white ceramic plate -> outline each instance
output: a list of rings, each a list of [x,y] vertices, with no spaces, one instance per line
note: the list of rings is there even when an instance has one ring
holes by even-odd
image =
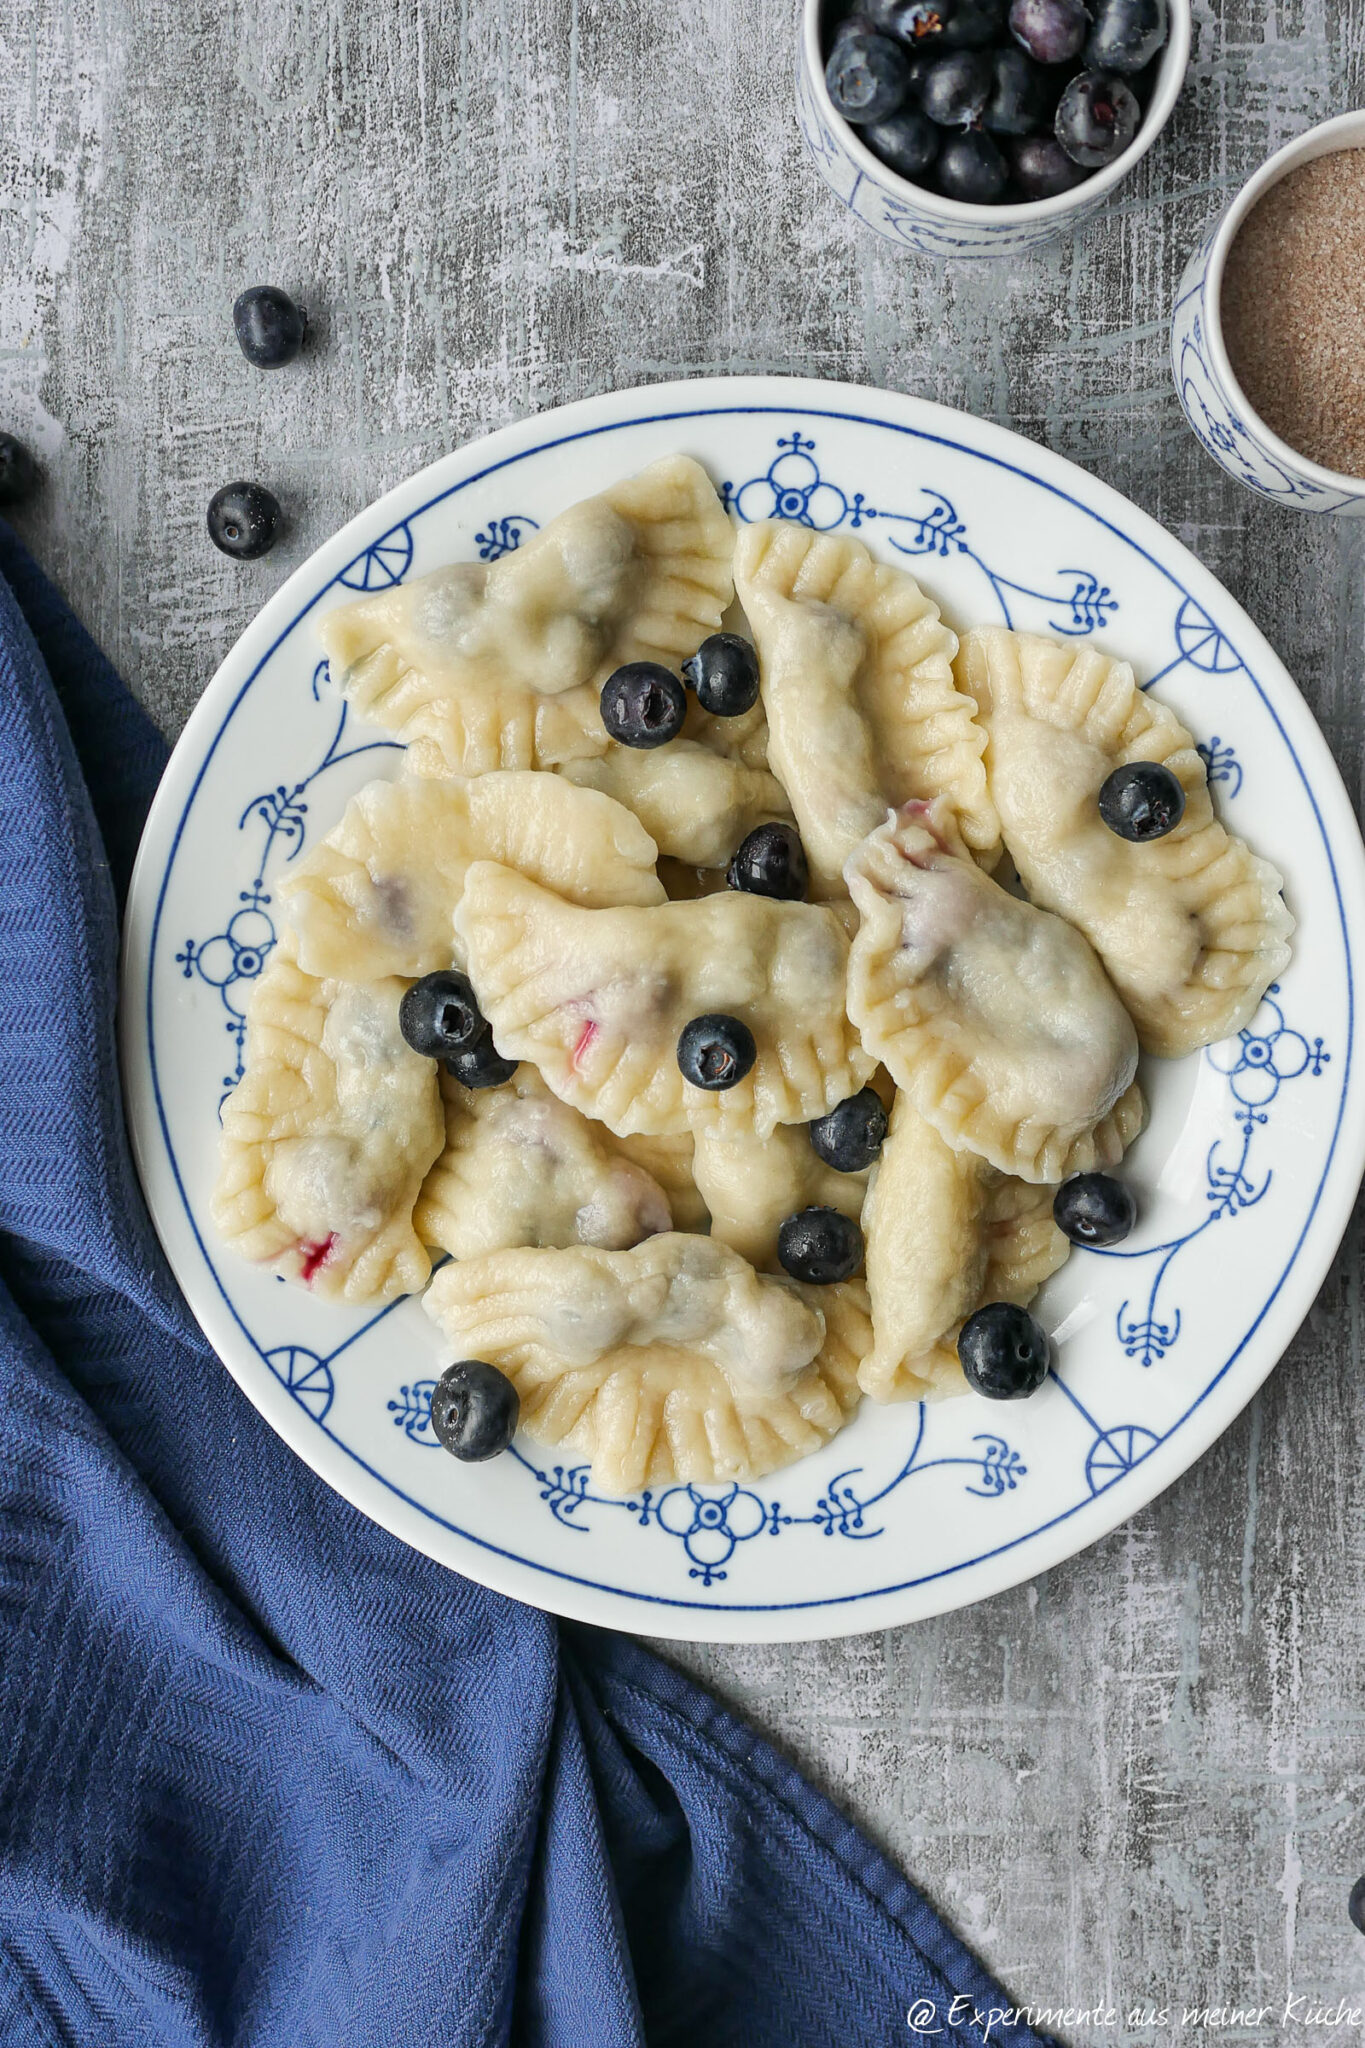
[[[566,1614],[661,1635],[761,1641],[859,1632],[955,1608],[1025,1579],[1091,1543],[1171,1483],[1229,1423],[1276,1361],[1312,1302],[1346,1222],[1365,1156],[1365,1108],[1356,1055],[1351,932],[1365,930],[1365,861],[1358,832],[1324,741],[1284,669],[1242,611],[1184,548],[1110,489],[1051,454],[990,424],[909,398],[818,382],[746,378],[665,385],[593,399],[502,431],[437,463],[366,510],[289,579],[227,657],[186,729],[157,796],[137,867],[127,927],[122,1029],[130,1118],[142,1178],[168,1256],[207,1335],[252,1402],[303,1458],[345,1497],[409,1543],[490,1586]],[[240,1071],[243,1005],[275,938],[277,877],[333,824],[358,786],[397,770],[398,750],[348,716],[321,660],[315,624],[328,607],[456,558],[493,557],[572,502],[676,449],[703,460],[742,520],[771,515],[859,533],[886,558],[908,563],[958,627],[993,619],[1093,641],[1132,660],[1205,744],[1222,812],[1283,870],[1299,927],[1292,967],[1241,1037],[1181,1063],[1145,1063],[1152,1121],[1126,1167],[1142,1196],[1139,1232],[1112,1255],[1077,1252],[1043,1294],[1039,1313],[1057,1337],[1057,1375],[1028,1403],[992,1406],[976,1398],[863,1411],[820,1455],[752,1486],[652,1489],[624,1501],[598,1495],[585,1470],[524,1439],[491,1466],[461,1468],[433,1443],[428,1406],[442,1344],[415,1301],[369,1317],[324,1304],[242,1263],[218,1245],[209,1215],[220,1101]]]

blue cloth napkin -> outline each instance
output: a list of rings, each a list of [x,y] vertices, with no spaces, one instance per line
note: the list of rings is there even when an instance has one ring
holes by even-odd
[[[0,527],[0,1163],[0,2044],[196,2048],[476,2048],[495,2043],[608,2048],[646,2042],[793,2048],[898,2043],[920,2034],[1034,2044],[1030,2028],[987,2019],[1009,2003],[906,1880],[780,1758],[681,1676],[624,1639],[568,1625],[469,1583],[409,1550],[339,1500],[269,1431],[204,1344],[165,1266],[142,1206],[123,1131],[114,1043],[117,913],[165,747],[109,665],[9,533]]]

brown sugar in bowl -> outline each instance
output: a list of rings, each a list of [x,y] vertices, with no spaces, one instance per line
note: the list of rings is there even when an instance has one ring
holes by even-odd
[[[1365,146],[1335,150],[1297,167],[1260,197],[1230,244],[1220,295],[1223,336],[1233,373],[1252,410],[1287,445],[1322,468],[1355,478],[1365,478]]]
[[[1173,381],[1189,425],[1207,452],[1229,475],[1264,498],[1295,509],[1365,517],[1365,378],[1361,373],[1365,294],[1346,252],[1365,249],[1365,109],[1329,119],[1281,148],[1248,180],[1185,267],[1171,317]]]

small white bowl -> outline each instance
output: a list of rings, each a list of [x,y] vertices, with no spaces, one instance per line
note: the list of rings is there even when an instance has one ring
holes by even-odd
[[[902,178],[879,160],[860,138],[859,131],[835,111],[825,84],[822,27],[829,0],[804,0],[796,88],[798,123],[821,178],[859,220],[890,242],[921,254],[968,257],[1007,256],[1029,251],[1070,230],[1097,211],[1155,141],[1169,119],[1185,77],[1191,40],[1191,0],[1170,0],[1170,30],[1152,96],[1135,140],[1116,161],[1071,191],[1046,200],[991,206],[951,200]]]
[[[1278,437],[1251,409],[1232,371],[1222,335],[1221,294],[1227,256],[1240,227],[1263,194],[1298,166],[1340,149],[1365,147],[1365,111],[1355,111],[1333,118],[1279,149],[1245,185],[1185,268],[1172,315],[1172,365],[1177,394],[1191,428],[1208,453],[1229,475],[1264,497],[1305,510],[1365,517],[1365,481],[1326,469],[1303,456]]]

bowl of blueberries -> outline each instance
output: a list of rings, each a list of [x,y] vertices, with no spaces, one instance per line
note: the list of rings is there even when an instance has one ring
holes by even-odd
[[[824,180],[859,219],[893,243],[927,254],[975,256],[1014,254],[1039,246],[1094,212],[1153,143],[1171,114],[1188,66],[1192,0],[805,0],[798,74],[798,116],[805,140]]]

